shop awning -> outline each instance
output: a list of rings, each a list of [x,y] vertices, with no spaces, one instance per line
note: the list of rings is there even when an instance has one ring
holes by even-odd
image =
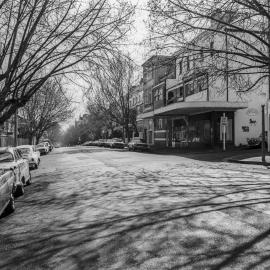
[[[162,107],[153,111],[144,113],[139,115],[137,119],[144,119],[151,118],[155,116],[161,116],[184,115],[188,115],[204,113],[214,111],[235,111],[239,109],[244,109],[248,107],[248,103],[246,102],[235,102],[213,101],[192,101],[190,102],[179,102]]]
[[[188,115],[191,114],[203,113],[213,111],[235,111],[239,109],[243,109],[248,107],[248,103],[246,102],[234,102],[214,101],[194,101],[190,102],[180,102],[172,104],[169,105],[158,109],[154,111],[154,115],[160,116],[165,115],[186,114]]]

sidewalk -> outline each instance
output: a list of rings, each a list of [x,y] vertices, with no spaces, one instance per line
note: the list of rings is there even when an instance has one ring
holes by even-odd
[[[181,156],[197,160],[212,162],[223,162],[221,161],[230,162],[235,162],[247,164],[257,164],[261,165],[259,158],[261,154],[261,149],[238,148],[232,148],[223,152],[222,149],[204,149],[198,150],[182,151],[174,149],[151,150],[151,154],[152,153],[163,155],[170,155]],[[267,161],[270,162],[268,154]],[[253,160],[245,160],[247,159],[251,159]]]
[[[265,162],[262,162],[261,151],[262,150],[258,149],[259,151],[258,153],[254,152],[255,153],[249,153],[236,155],[229,157],[231,158],[224,159],[224,161],[236,163],[247,164],[257,165],[270,166],[270,154],[268,153],[266,153],[266,155]]]

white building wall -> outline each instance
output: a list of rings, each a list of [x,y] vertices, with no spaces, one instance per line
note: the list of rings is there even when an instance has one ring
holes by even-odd
[[[186,101],[207,101],[207,90],[200,92],[186,97],[185,100]]]
[[[248,108],[246,109],[239,110],[235,112],[235,145],[243,145],[247,144],[247,138],[257,137],[261,134],[262,128],[262,118],[261,105],[266,104],[268,98],[267,93],[266,87],[261,87],[263,88],[242,95],[243,99],[248,102]]]

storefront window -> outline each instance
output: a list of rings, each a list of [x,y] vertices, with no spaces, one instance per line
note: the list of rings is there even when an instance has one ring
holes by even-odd
[[[210,143],[210,131],[211,129],[210,120],[194,120],[190,122],[189,131],[189,141],[191,142]]]
[[[177,142],[183,141],[187,139],[187,127],[186,122],[182,119],[176,119],[178,120],[174,120],[174,140]]]

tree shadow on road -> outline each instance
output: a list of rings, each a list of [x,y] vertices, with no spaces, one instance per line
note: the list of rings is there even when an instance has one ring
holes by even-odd
[[[33,184],[32,192],[25,196],[24,209],[31,208],[34,216],[24,216],[23,212],[17,213],[21,223],[15,224],[11,234],[7,229],[1,239],[0,255],[1,259],[0,265],[1,269],[137,269],[265,269],[270,266],[269,244],[270,229],[268,223],[269,217],[266,212],[270,210],[270,184],[265,180],[255,182],[251,175],[241,179],[226,177],[220,181],[211,180],[212,174],[208,175],[209,183],[198,180],[199,175],[188,175],[189,184],[179,181],[164,181],[165,176],[162,172],[154,174],[150,172],[142,171],[132,176],[125,175],[125,184],[118,188],[114,181],[106,187],[106,192],[97,187],[85,193],[75,189],[61,195],[50,194],[50,186],[54,181],[47,175],[45,181]],[[12,219],[7,219],[0,226],[11,225]]]

